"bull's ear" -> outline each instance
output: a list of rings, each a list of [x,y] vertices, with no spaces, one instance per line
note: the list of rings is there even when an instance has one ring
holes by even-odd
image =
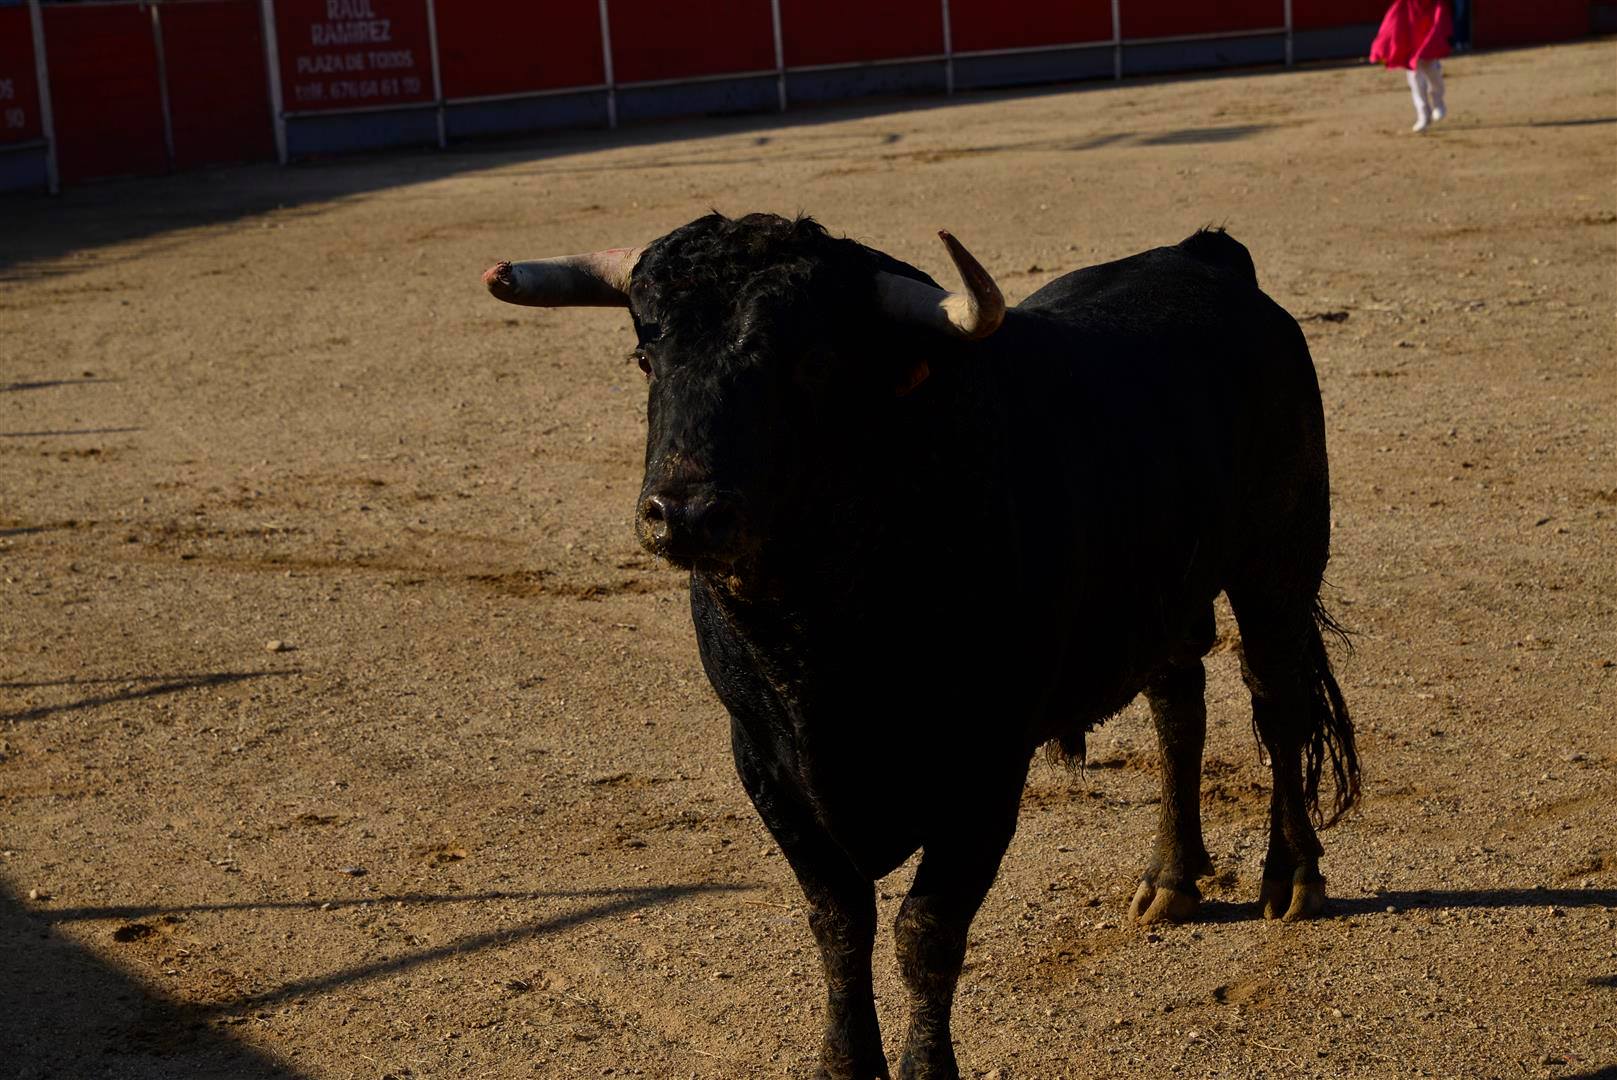
[[[906,396],[922,384],[931,374],[930,365],[926,360],[922,359],[905,366],[900,372],[894,386],[896,396],[901,397]]]

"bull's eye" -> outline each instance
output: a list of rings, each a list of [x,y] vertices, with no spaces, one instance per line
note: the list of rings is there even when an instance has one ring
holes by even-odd
[[[643,349],[637,349],[631,354],[632,358],[636,360],[640,369],[648,379],[651,377],[652,371],[650,359]]]

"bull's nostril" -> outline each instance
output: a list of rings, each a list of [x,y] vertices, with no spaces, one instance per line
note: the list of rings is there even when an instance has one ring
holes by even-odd
[[[640,510],[646,540],[659,547],[668,542],[675,528],[675,518],[679,515],[680,507],[678,501],[663,494],[654,494],[643,500]]]
[[[737,515],[729,503],[715,501],[707,507],[701,518],[702,527],[709,535],[717,537],[727,537],[734,529]]]

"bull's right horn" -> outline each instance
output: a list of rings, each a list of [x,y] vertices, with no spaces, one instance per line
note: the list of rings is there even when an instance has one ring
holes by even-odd
[[[484,273],[483,280],[492,295],[501,301],[522,305],[547,307],[592,306],[618,307],[627,306],[630,275],[642,252],[642,248],[617,248],[584,254],[512,263],[502,261]]]

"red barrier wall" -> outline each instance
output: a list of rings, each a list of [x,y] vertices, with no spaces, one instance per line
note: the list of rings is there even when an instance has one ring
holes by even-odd
[[[430,37],[425,0],[277,0],[275,7],[284,107],[289,112],[399,105],[433,100]]]
[[[39,109],[37,71],[34,55],[32,31],[28,9],[23,7],[0,8],[0,144],[24,142],[40,138],[43,132]]]
[[[162,5],[159,10],[176,167],[263,160],[275,155],[274,134],[259,11],[254,0],[209,0],[205,2]]]
[[[1136,0],[1122,0],[1120,11],[1123,38],[1128,39],[1245,31],[1284,27],[1285,17],[1283,0]]]
[[[114,175],[163,173],[168,169],[164,138],[156,53],[150,11],[138,5],[75,4],[44,7],[43,15],[59,169],[64,182]]]
[[[957,52],[1090,42],[1111,41],[1113,33],[1110,0],[1025,0],[1011,4],[1001,0],[951,0],[950,8],[953,51]]]
[[[435,6],[443,87],[446,97],[457,98],[515,94],[532,91],[604,84],[605,80],[598,0],[549,0],[542,4],[490,5],[442,0]]]
[[[1590,4],[1585,0],[1476,0],[1473,4],[1473,45],[1478,48],[1492,48],[1566,40],[1590,34],[1592,28]]]
[[[943,50],[942,8],[939,0],[895,0],[877,5],[864,0],[780,0],[785,58],[788,67],[868,61],[941,54]]]
[[[699,5],[670,2],[666,0],[613,0],[609,5],[610,26],[615,82],[624,83],[752,71],[773,71],[776,65],[770,0],[713,0]]]
[[[1371,24],[1379,25],[1389,4],[1389,0],[1292,0],[1293,26],[1295,30],[1324,29],[1356,25]],[[1365,42],[1365,52],[1368,53],[1370,41]]]
[[[171,167],[165,143],[152,3],[91,1],[43,7],[61,175],[67,183],[102,176],[166,172]],[[427,0],[274,0],[285,106],[290,113],[431,103],[433,95]],[[259,0],[167,0],[158,4],[176,167],[274,156]],[[437,0],[437,17],[445,98],[471,98],[600,85],[606,81],[598,0],[534,0],[506,5]],[[776,67],[771,0],[713,0],[699,7],[660,0],[611,0],[609,11],[615,81],[623,85],[770,71]],[[795,68],[938,56],[943,50],[942,0],[779,0],[786,65]],[[1112,0],[950,0],[952,44],[958,54],[1110,41]],[[1126,41],[1269,30],[1284,23],[1285,0],[1121,0],[1121,32]],[[1591,32],[1591,0],[1475,0],[1473,38],[1480,49],[1574,39]],[[42,129],[28,7],[0,6],[0,145],[39,139]],[[1293,0],[1293,27],[1304,32],[1378,24],[1388,0]]]

